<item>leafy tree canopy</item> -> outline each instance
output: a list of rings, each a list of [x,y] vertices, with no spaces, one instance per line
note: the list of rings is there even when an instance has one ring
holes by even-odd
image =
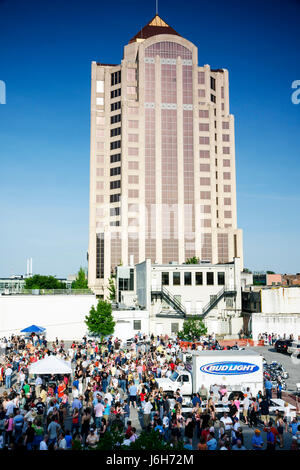
[[[106,336],[112,335],[114,332],[115,323],[113,319],[111,303],[103,300],[99,300],[96,308],[92,306],[89,313],[85,318],[85,322],[91,335],[98,336],[102,339]]]
[[[246,268],[245,269],[244,267],[243,272],[246,273],[252,274],[252,271],[250,269]]]
[[[128,446],[123,444],[124,440],[124,432],[115,427],[111,430],[106,432],[97,445],[97,450],[107,450],[111,451],[116,450],[126,450],[130,451],[143,450],[183,450],[183,444],[184,443],[180,442],[172,447],[170,443],[166,443],[162,438],[159,431],[142,431],[140,435],[136,441],[132,443]]]
[[[266,271],[267,274],[275,274],[275,272],[273,271]]]
[[[109,277],[108,283],[109,281],[109,288],[108,286],[109,296],[109,300],[113,302],[117,301],[116,300],[116,282],[115,277],[113,274],[110,279]]]
[[[51,276],[46,276],[37,274],[25,280],[25,289],[66,289],[66,284],[56,279],[55,277]]]
[[[88,283],[84,269],[81,266],[78,272],[76,280],[72,282],[72,289],[87,289],[88,287]]]
[[[200,264],[200,259],[198,257],[194,256],[195,257],[188,258],[185,263],[186,264]]]
[[[184,321],[182,330],[178,332],[178,335],[179,339],[188,341],[192,341],[199,340],[200,337],[207,334],[207,329],[203,321],[204,320],[190,319],[185,321]]]

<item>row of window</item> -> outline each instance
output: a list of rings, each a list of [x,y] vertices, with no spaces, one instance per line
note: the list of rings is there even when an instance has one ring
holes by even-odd
[[[96,276],[97,280],[99,278],[103,279],[104,277],[104,234],[102,233],[96,235]]]
[[[121,148],[121,141],[119,140],[120,141],[115,141],[110,143],[110,149],[112,150],[116,149]]]
[[[116,208],[111,208],[110,211],[110,215],[111,217],[115,216],[119,216],[120,214],[120,207],[114,207]]]
[[[117,85],[117,84],[121,83],[121,70],[118,71],[111,74],[111,86]]]
[[[121,101],[118,101],[114,103],[111,103],[111,111],[113,111],[121,109]]]
[[[119,291],[123,291],[134,290],[134,269],[131,268],[130,271],[130,278],[118,278],[118,285]]]
[[[121,114],[119,114],[111,116],[111,124],[114,124],[118,122],[121,122]]]
[[[110,157],[110,161],[111,163],[115,163],[121,161],[121,154],[119,153],[117,154],[111,155]]]
[[[192,272],[183,272],[183,285],[192,285]],[[206,272],[206,285],[215,285],[215,272]],[[170,274],[172,273],[166,272],[162,272],[162,285],[168,286],[170,282]],[[181,272],[173,272],[173,285],[181,285]],[[203,272],[195,272],[195,285],[203,285]],[[217,280],[217,285],[225,285],[225,272],[218,272],[216,282]]]
[[[113,99],[113,98],[121,96],[121,88],[117,88],[119,89],[112,90],[111,93],[111,99]]]
[[[115,180],[117,181],[111,181],[110,184],[110,189],[117,189],[121,187],[121,181],[119,180]]]
[[[120,202],[121,194],[113,194],[111,195],[110,196],[110,202],[112,203],[116,202]]]
[[[110,171],[110,176],[113,176],[121,174],[121,167],[114,167],[116,168],[111,168]]]
[[[117,127],[119,128],[115,128],[111,129],[110,135],[112,136],[110,137],[114,137],[120,135],[121,135],[121,127]]]

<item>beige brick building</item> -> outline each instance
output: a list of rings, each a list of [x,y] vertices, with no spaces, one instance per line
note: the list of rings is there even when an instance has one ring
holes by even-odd
[[[157,15],[124,47],[124,57],[120,65],[92,63],[91,94],[90,214],[89,241],[89,286],[99,295],[104,294],[108,279],[117,264],[135,264],[148,259],[161,264],[174,262],[183,263],[188,258],[195,256],[213,263],[226,263],[239,256],[243,267],[242,232],[237,226],[234,125],[234,118],[229,109],[229,90],[228,71],[224,69],[212,70],[209,65],[198,66],[198,48],[178,33]]]

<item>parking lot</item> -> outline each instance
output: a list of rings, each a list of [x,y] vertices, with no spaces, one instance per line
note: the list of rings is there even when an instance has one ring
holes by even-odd
[[[248,348],[259,352],[265,358],[268,363],[275,361],[281,363],[286,370],[289,374],[289,378],[286,380],[287,388],[287,392],[296,392],[296,384],[300,382],[300,358],[296,360],[287,354],[277,353],[273,347],[265,346],[263,347],[252,347]]]

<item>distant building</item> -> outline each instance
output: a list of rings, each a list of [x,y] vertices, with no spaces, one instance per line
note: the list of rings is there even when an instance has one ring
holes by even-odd
[[[259,285],[264,286],[281,285],[282,283],[282,275],[280,274],[271,274],[263,273],[261,274],[253,274],[253,284],[255,285]]]
[[[257,286],[248,291],[242,292],[242,315],[244,320],[243,325],[245,332],[251,334],[254,340],[257,340],[259,334],[266,332],[269,334],[275,333],[281,337],[285,334],[287,338],[292,333],[296,339],[300,334],[300,287],[295,286],[291,287],[274,286],[272,287],[261,287]]]
[[[167,264],[173,261],[181,264],[194,255],[213,264],[231,262],[238,256],[243,266],[242,232],[237,226],[234,117],[230,112],[228,71],[198,64],[198,49],[157,15],[125,45],[122,64],[107,64],[92,62],[91,81],[90,209],[88,266],[88,285],[99,296],[107,295],[108,280],[117,265],[128,265],[132,256],[134,265],[150,258],[152,263]]]
[[[286,274],[282,275],[282,285],[291,286],[300,286],[300,273],[298,273],[294,275],[292,274]]]

